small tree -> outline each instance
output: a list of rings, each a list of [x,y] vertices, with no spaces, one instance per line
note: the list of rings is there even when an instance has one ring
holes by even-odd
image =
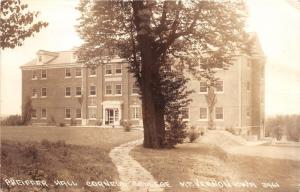
[[[27,97],[26,100],[26,102],[23,108],[23,114],[22,112],[23,118],[22,117],[23,122],[23,125],[27,125],[31,120],[32,112],[33,107],[32,109],[32,101],[30,97]]]
[[[208,92],[205,97],[206,99],[206,101],[208,105],[208,129],[215,129],[215,125],[213,113],[215,105],[217,102],[217,100],[215,92],[212,81],[211,80],[208,84]]]
[[[22,4],[20,0],[0,0],[0,25],[1,23],[0,32],[0,46],[2,49],[9,48],[14,48],[22,45],[25,39],[40,31],[40,29],[49,25],[45,22],[34,22],[38,15],[38,12],[31,12],[27,10],[27,4]]]

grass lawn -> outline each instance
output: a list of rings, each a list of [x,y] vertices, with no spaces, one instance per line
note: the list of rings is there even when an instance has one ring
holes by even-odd
[[[253,192],[284,192],[297,191],[297,186],[300,182],[300,163],[295,161],[285,160],[280,160],[268,158],[241,156],[227,154],[219,148],[213,145],[197,143],[187,143],[178,146],[175,150],[157,150],[145,149],[140,146],[131,151],[131,155],[138,161],[148,170],[149,170],[158,181],[169,181],[172,187],[165,190],[168,192],[194,192],[199,191],[203,192],[208,191],[226,191],[230,192],[234,191]],[[189,188],[186,182],[184,187],[180,186],[180,182],[189,181],[210,181],[212,180],[223,181],[227,180],[235,182],[245,181],[246,180],[255,184],[257,188],[242,188],[244,187],[236,188],[223,188],[219,187],[215,188],[210,187],[196,186],[194,182]],[[262,183],[271,182],[273,181],[278,183],[280,187],[275,189],[265,188],[262,187]]]
[[[37,180],[46,180],[49,186],[44,190],[49,191],[118,191],[118,187],[109,187],[105,188],[99,187],[88,187],[86,184],[87,181],[103,181],[106,179],[110,181],[114,181],[118,180],[118,173],[109,156],[109,151],[114,147],[126,142],[134,140],[142,137],[142,132],[138,131],[124,132],[123,129],[108,129],[94,128],[72,127],[26,127],[1,127],[1,183],[6,192],[7,185],[3,182],[3,178],[11,178],[24,180],[28,179]],[[79,185],[70,187],[55,187],[54,180],[75,181]],[[34,187],[28,187],[21,186],[17,187],[13,187],[10,191],[33,191]]]

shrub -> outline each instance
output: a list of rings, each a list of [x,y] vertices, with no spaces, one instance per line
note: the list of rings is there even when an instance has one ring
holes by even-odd
[[[44,147],[49,148],[51,146],[51,142],[49,140],[45,139],[44,138],[41,142],[41,143]]]
[[[11,115],[5,119],[1,121],[1,125],[12,126],[19,126],[24,124],[21,116],[19,115]]]
[[[76,126],[77,124],[75,119],[73,118],[71,118],[70,123],[71,126]]]
[[[96,126],[101,126],[102,124],[102,120],[98,120],[97,122],[96,120]]]
[[[48,120],[48,125],[56,125],[56,121],[54,117],[51,115],[50,118],[49,122]]]
[[[225,128],[225,131],[227,131],[234,135],[236,134],[235,131],[235,129],[231,127],[229,128]]]
[[[190,132],[189,130],[188,136],[190,143],[193,143],[194,142],[199,138],[200,134],[196,129],[195,127],[191,127]]]
[[[59,127],[65,127],[65,123],[61,123],[63,122],[59,123]]]
[[[121,124],[123,127],[125,132],[130,132],[132,128],[132,124],[128,121],[122,121]]]

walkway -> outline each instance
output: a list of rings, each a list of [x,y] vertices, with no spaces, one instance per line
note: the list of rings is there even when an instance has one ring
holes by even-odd
[[[230,134],[225,131],[210,131],[205,134],[205,136],[200,139],[200,142],[205,143],[213,144],[218,146],[227,152],[231,154],[242,155],[255,156],[273,158],[278,159],[282,159],[300,161],[300,147],[289,147],[277,146],[255,145],[250,142],[245,141],[241,137],[235,136]],[[257,141],[256,144],[260,144]]]
[[[142,144],[143,140],[137,140],[132,142],[126,143],[112,149],[109,155],[111,157],[112,161],[116,166],[118,171],[121,185],[121,191],[124,192],[163,192],[162,188],[158,186],[155,180],[151,174],[143,167],[128,154],[136,146]]]

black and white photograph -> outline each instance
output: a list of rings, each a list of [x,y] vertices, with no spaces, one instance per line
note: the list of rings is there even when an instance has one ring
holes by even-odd
[[[0,192],[140,192],[300,192],[300,0],[59,0],[0,0],[0,131],[1,135]]]

